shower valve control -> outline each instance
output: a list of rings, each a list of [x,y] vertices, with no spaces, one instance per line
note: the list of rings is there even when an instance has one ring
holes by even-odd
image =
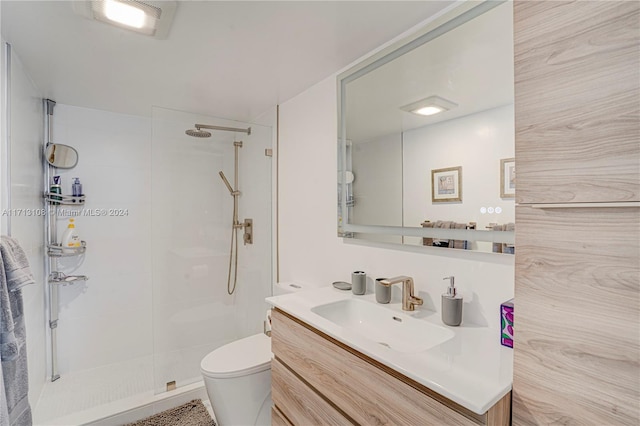
[[[251,219],[245,219],[243,225],[244,229],[243,240],[245,245],[249,244],[253,244],[253,220]]]

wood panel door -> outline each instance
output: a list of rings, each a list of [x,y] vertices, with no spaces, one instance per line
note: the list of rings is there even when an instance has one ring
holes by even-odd
[[[513,423],[519,425],[528,424],[638,425],[640,418],[640,208],[577,208],[543,209],[520,206],[516,208],[516,289],[513,403]]]
[[[640,201],[640,57],[639,44],[640,1],[516,1],[514,5],[515,109],[517,187],[516,201],[520,203],[610,202]]]

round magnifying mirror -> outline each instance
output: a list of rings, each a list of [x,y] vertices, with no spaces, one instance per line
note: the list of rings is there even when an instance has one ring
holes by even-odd
[[[78,161],[78,152],[71,146],[60,144],[49,144],[46,149],[45,154],[46,160],[51,166],[62,169],[69,169],[75,167]]]
[[[347,184],[351,184],[354,180],[355,176],[354,175],[351,171],[345,171],[344,174],[344,179]],[[342,177],[340,173],[338,173],[338,183],[342,183]]]

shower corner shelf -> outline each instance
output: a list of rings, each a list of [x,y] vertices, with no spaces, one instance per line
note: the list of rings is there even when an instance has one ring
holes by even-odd
[[[75,196],[71,195],[66,195],[55,193],[47,192],[43,195],[48,204],[55,205],[76,206],[85,204],[86,195]]]
[[[86,281],[90,278],[84,275],[67,275],[63,272],[53,271],[49,276],[48,282],[51,284],[61,285],[65,286],[68,284],[74,284],[79,281]]]
[[[86,249],[86,241],[81,241],[81,247],[69,247],[71,248],[63,247],[59,244],[50,244],[46,247],[48,248],[47,254],[51,257],[66,257],[77,256],[85,253]]]

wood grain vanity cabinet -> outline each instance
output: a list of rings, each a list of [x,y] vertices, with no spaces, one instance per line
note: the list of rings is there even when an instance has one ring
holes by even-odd
[[[514,1],[516,154],[517,184],[515,275],[515,326],[513,404],[513,423],[517,425],[549,424],[632,425],[640,424],[640,173],[640,56],[639,43],[640,1]]]
[[[613,202],[640,201],[640,133],[639,96],[640,66],[638,44],[639,1],[528,1],[514,2],[515,107],[517,188],[515,200],[519,203]]]
[[[275,357],[272,363],[272,398],[274,403],[273,424],[312,425],[350,425],[354,424],[371,425],[508,425],[510,418],[510,392],[483,415],[476,414],[366,356],[320,332],[307,324],[277,309],[272,314],[272,351]]]

